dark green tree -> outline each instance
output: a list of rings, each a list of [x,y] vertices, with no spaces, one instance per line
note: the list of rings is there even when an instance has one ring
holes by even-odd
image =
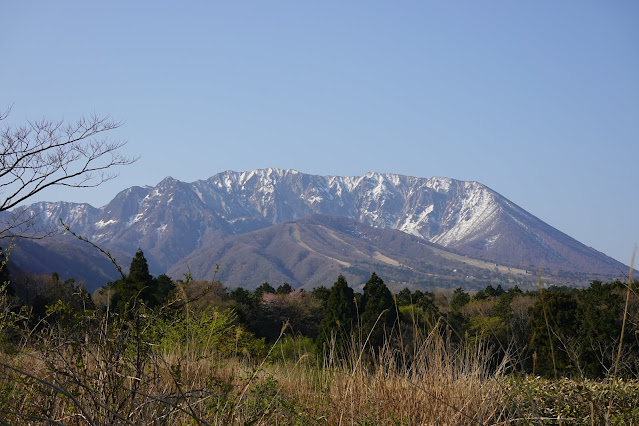
[[[469,326],[469,320],[467,316],[462,313],[462,308],[469,303],[471,299],[468,293],[467,293],[459,286],[454,292],[449,304],[450,310],[447,316],[447,322],[454,332],[451,336],[455,341],[461,340]]]
[[[512,312],[511,305],[513,299],[524,293],[516,286],[505,292],[502,291],[499,295],[494,309],[492,314],[499,317],[507,324],[509,324],[512,316]],[[498,285],[498,290],[500,287]]]
[[[406,288],[403,289],[397,293],[396,297],[398,306],[408,306],[414,303],[410,289]]]
[[[353,289],[349,287],[347,282],[344,276],[340,274],[337,280],[330,289],[330,293],[326,305],[325,312],[320,325],[319,334],[316,340],[317,349],[320,354],[325,350],[325,346],[331,339],[334,335],[336,347],[338,354],[344,343],[350,337],[357,315]]]
[[[471,299],[469,295],[459,286],[454,292],[450,302],[450,307],[451,311],[459,312],[463,306],[467,304]]]
[[[149,271],[148,263],[146,259],[142,250],[139,248],[132,260],[130,266],[128,277],[131,281],[136,282],[142,283],[150,285],[153,278]]]
[[[441,315],[438,308],[435,304],[433,294],[429,292],[416,291],[412,297],[414,305],[422,309],[426,315],[426,318],[430,321],[431,325],[434,324]]]
[[[325,286],[321,286],[319,287],[313,288],[312,293],[314,297],[320,301],[325,308],[327,302],[330,295],[330,289],[329,289]]]
[[[293,289],[290,284],[286,283],[284,283],[284,284],[277,287],[276,293],[282,295],[291,293],[293,290]]]
[[[227,294],[232,303],[232,305],[238,316],[239,321],[246,324],[254,312],[257,304],[254,295],[250,292],[242,287],[237,287]]]
[[[599,281],[593,281],[588,288],[580,291],[577,295],[578,320],[579,324],[578,331],[580,342],[581,360],[585,374],[590,377],[603,377],[613,366],[614,359],[611,355],[615,353],[622,325],[623,299],[617,291],[616,283],[603,284]],[[625,342],[632,342],[631,337],[626,329]]]
[[[575,299],[569,292],[558,289],[542,290],[539,298],[535,304],[530,310],[530,317],[531,339],[529,345],[530,351],[535,360],[535,374],[550,376],[557,374],[564,375],[577,372],[575,364],[575,358],[578,328],[577,317],[577,304]]]
[[[165,274],[162,274],[157,277],[153,279],[152,293],[149,301],[155,306],[161,305],[166,303],[176,290],[176,286],[172,279]]]
[[[267,282],[265,282],[258,287],[257,287],[253,293],[254,296],[257,303],[261,300],[263,294],[266,293],[276,293],[276,290]]]
[[[148,264],[141,249],[138,249],[131,262],[128,276],[117,281],[111,284],[114,288],[114,292],[111,301],[111,305],[119,312],[124,313],[127,306],[133,306],[140,302],[150,305],[155,305],[154,294],[154,281],[152,276],[149,272]]]
[[[397,320],[397,312],[395,308],[392,294],[385,284],[382,279],[373,272],[370,278],[365,285],[362,300],[363,311],[361,317],[361,323],[363,336],[364,340],[370,333],[369,342],[372,347],[380,347],[390,335],[392,329]]]
[[[252,306],[254,303],[254,296],[247,290],[242,287],[237,287],[229,293],[229,298],[234,301],[240,304],[248,306]]]

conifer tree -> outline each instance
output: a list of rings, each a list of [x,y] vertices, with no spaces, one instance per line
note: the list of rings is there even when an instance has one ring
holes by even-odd
[[[315,297],[316,298],[321,301],[324,306],[325,306],[327,302],[330,295],[330,289],[329,289],[325,286],[320,286],[312,289],[312,293]]]
[[[293,290],[292,286],[288,283],[284,283],[283,285],[278,286],[277,290],[276,291],[277,294],[284,295],[291,293]]]
[[[255,289],[254,293],[253,293],[257,303],[259,304],[263,294],[266,293],[276,293],[276,290],[267,282],[265,282]]]
[[[153,279],[152,291],[151,298],[150,302],[155,306],[160,305],[166,303],[171,295],[175,292],[176,288],[175,284],[171,278],[165,274],[162,274],[157,277]]]
[[[126,304],[133,304],[137,301],[153,304],[153,299],[154,281],[149,271],[148,264],[142,250],[139,248],[131,262],[128,276],[124,279],[120,279],[114,283],[115,290],[111,300],[112,306],[120,312],[124,312]]]
[[[342,347],[343,343],[347,340],[351,333],[353,324],[356,320],[357,313],[354,298],[354,291],[349,286],[344,276],[341,273],[331,289],[326,305],[325,313],[321,323],[318,337],[316,341],[317,348],[320,353],[324,350],[324,345],[330,341],[334,334],[337,348]]]
[[[383,345],[385,338],[390,332],[397,319],[397,312],[395,308],[392,294],[385,284],[382,279],[373,272],[371,277],[364,286],[364,293],[362,299],[363,312],[361,318],[363,338],[366,338],[370,332],[369,342],[374,348]]]

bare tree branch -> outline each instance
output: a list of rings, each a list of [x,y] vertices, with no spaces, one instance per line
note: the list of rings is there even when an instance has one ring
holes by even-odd
[[[22,203],[44,190],[56,186],[82,188],[95,187],[118,176],[112,170],[117,167],[134,163],[138,159],[125,156],[119,150],[127,143],[120,141],[110,141],[105,134],[122,126],[122,122],[115,121],[110,117],[93,114],[71,123],[42,119],[38,121],[29,121],[23,126],[8,125],[0,130],[0,211],[2,215],[0,227],[0,236],[14,235],[25,236],[27,230],[33,230],[34,218],[28,214],[27,210],[18,208]],[[10,107],[0,113],[0,121],[5,120],[12,111]],[[13,209],[10,214],[4,213]]]

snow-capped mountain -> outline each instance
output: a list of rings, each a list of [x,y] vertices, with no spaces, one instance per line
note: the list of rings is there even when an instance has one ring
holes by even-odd
[[[549,270],[615,275],[624,267],[620,263],[556,230],[481,183],[460,181],[442,177],[422,178],[372,172],[360,177],[319,176],[301,173],[297,171],[270,168],[245,172],[226,171],[192,183],[181,182],[168,177],[154,187],[132,187],[121,192],[107,205],[98,209],[85,204],[61,203],[36,203],[29,207],[46,224],[56,226],[60,218],[76,232],[105,247],[132,255],[138,247],[143,249],[153,271],[162,273],[196,250],[200,251],[224,238],[265,228],[312,214],[344,217],[376,228],[397,230],[474,258],[519,268],[534,269],[541,263]]]

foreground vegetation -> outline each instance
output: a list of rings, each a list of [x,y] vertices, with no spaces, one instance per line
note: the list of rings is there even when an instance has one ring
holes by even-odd
[[[639,282],[592,283],[587,290],[552,288],[533,292],[489,287],[471,296],[460,289],[450,294],[433,294],[405,289],[393,295],[375,273],[358,295],[341,275],[331,287],[295,292],[285,283],[276,289],[265,283],[252,292],[241,288],[228,292],[219,282],[178,281],[150,275],[142,252],[137,253],[127,275],[91,296],[72,282],[53,277],[10,277],[5,266],[0,301],[0,419],[3,424],[559,424],[635,424],[639,422]]]

